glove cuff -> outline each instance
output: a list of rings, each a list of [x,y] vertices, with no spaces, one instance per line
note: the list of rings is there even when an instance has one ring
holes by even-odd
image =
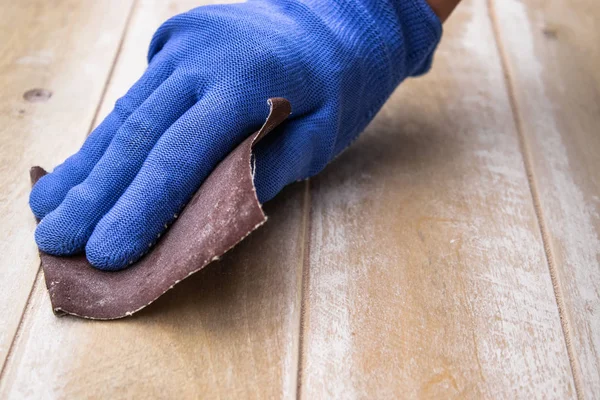
[[[388,0],[398,21],[398,24],[388,24],[386,28],[380,24],[385,20],[379,19],[381,35],[386,38],[392,52],[404,51],[406,65],[405,76],[417,76],[428,72],[431,67],[434,52],[441,38],[443,31],[442,25],[440,20],[433,10],[425,0]]]

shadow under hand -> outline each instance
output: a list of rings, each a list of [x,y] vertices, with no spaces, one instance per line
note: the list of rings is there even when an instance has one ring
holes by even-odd
[[[316,194],[312,199],[319,199],[324,196],[335,199],[335,193],[353,194],[367,202],[375,202],[390,189],[401,193],[398,200],[425,185],[431,186],[431,181],[439,181],[440,177],[451,173],[452,160],[459,157],[462,150],[460,140],[456,141],[459,127],[443,126],[441,122],[447,119],[427,112],[427,107],[411,104],[400,106],[390,100],[355,143],[342,153],[320,174],[311,180],[311,185]]]

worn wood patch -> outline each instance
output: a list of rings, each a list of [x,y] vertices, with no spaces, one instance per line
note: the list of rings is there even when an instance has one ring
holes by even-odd
[[[523,163],[516,130],[485,1],[475,0],[463,2],[445,27],[446,33],[430,75],[403,84],[357,143],[313,181],[313,216],[303,341],[302,398],[573,398],[575,393],[559,317]]]
[[[512,0],[493,1],[493,13],[507,66],[508,82],[512,91],[522,134],[540,221],[545,235],[548,260],[553,277],[557,299],[563,313],[563,323],[580,397],[600,398],[600,85],[600,53],[598,43],[600,36],[600,4],[593,0],[543,2],[539,1],[523,2]]]

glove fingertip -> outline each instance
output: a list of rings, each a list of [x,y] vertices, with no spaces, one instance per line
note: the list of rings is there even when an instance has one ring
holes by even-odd
[[[87,259],[92,266],[100,270],[107,271],[118,271],[125,268],[139,259],[144,253],[132,238],[118,232],[118,227],[108,223],[101,221],[98,225],[87,243],[85,250]]]
[[[53,217],[43,219],[37,227],[34,236],[39,249],[45,253],[58,256],[64,256],[76,254],[83,250],[85,243],[84,236],[75,234],[63,223],[61,223],[60,218]]]
[[[103,251],[97,246],[88,243],[86,247],[86,257],[88,261],[91,265],[97,269],[104,271],[118,271],[124,268],[129,264],[128,261],[109,252],[107,253]]]
[[[56,184],[53,184],[52,179],[50,175],[45,175],[39,179],[32,189],[29,196],[29,205],[35,217],[41,220],[48,214],[57,208],[64,196],[60,196],[56,194],[57,189]]]

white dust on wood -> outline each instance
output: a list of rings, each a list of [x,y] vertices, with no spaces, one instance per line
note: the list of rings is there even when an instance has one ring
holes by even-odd
[[[499,14],[504,40],[514,62],[519,64],[512,68],[520,74],[516,83],[522,87],[516,98],[525,121],[524,134],[534,138],[530,144],[534,158],[534,172],[538,181],[543,216],[548,224],[550,236],[555,249],[556,263],[560,273],[561,284],[565,291],[568,313],[574,326],[577,357],[583,370],[587,370],[586,379],[591,379],[591,384],[600,394],[600,363],[598,346],[600,342],[600,242],[595,226],[600,226],[598,211],[600,203],[597,196],[586,196],[575,180],[574,169],[570,163],[563,137],[568,140],[571,132],[561,132],[554,117],[556,107],[546,93],[543,78],[546,68],[538,60],[525,4],[515,0],[502,0],[497,6],[503,10]],[[561,86],[560,77],[554,74],[552,84]],[[534,15],[534,21],[541,20],[540,16]]]

